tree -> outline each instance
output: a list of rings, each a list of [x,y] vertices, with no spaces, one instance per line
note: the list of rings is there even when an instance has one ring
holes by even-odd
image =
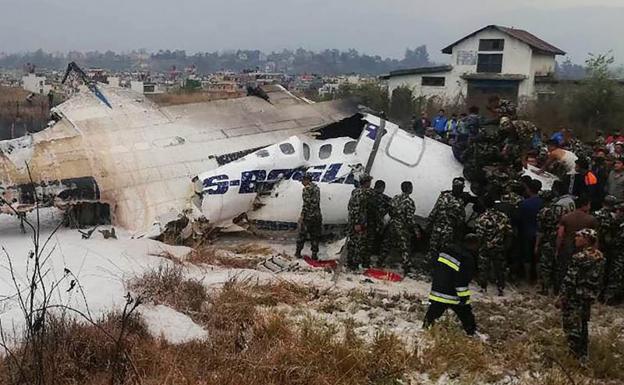
[[[591,54],[586,61],[586,69],[587,77],[577,90],[573,94],[569,101],[569,109],[572,120],[579,122],[583,131],[581,136],[594,137],[596,129],[611,130],[621,124],[624,110],[624,96],[610,70],[610,66],[615,62],[611,53],[595,55]]]
[[[388,97],[387,88],[377,83],[368,83],[359,85],[345,84],[341,85],[335,95],[336,99],[353,98],[358,99],[360,103],[377,112],[386,111],[388,107]]]

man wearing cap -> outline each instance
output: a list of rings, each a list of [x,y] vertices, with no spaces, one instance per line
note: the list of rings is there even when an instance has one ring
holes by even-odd
[[[541,284],[541,294],[548,295],[551,289],[558,294],[559,284],[557,262],[555,248],[557,226],[560,220],[560,216],[555,209],[554,202],[556,199],[556,188],[550,190],[541,190],[541,196],[544,202],[544,207],[538,212],[538,223],[534,254],[539,257],[539,263],[538,267]]]
[[[441,317],[447,309],[453,310],[461,321],[463,328],[468,335],[474,335],[476,331],[476,324],[471,305],[469,285],[475,273],[475,253],[478,249],[479,239],[476,234],[467,234],[464,240],[465,248],[454,245],[447,245],[436,260],[433,269],[431,290],[429,296],[429,306],[424,319],[423,328],[428,328],[433,325],[435,321]]]
[[[562,311],[562,321],[563,329],[567,337],[570,349],[577,358],[586,359],[588,351],[588,322],[590,318],[592,304],[598,297],[600,290],[600,283],[604,270],[604,256],[596,247],[597,239],[597,231],[586,228],[576,232],[574,240],[577,252],[573,255],[562,284],[561,296],[559,301]]]
[[[463,231],[465,216],[465,208],[463,198],[465,183],[463,178],[459,177],[452,180],[452,191],[445,191],[441,193],[429,217],[430,235],[430,240],[427,264],[433,263],[443,246],[452,244],[458,240]]]
[[[485,196],[485,203],[486,211],[479,216],[475,223],[475,231],[479,237],[478,268],[478,281],[482,290],[486,292],[489,279],[491,272],[498,289],[498,296],[504,295],[506,264],[505,247],[506,243],[511,237],[512,229],[510,219],[501,211],[494,206],[494,199],[490,196]]]
[[[371,216],[369,219],[369,239],[368,243],[370,247],[370,251],[371,255],[379,256],[381,245],[383,241],[384,234],[386,230],[384,221],[385,217],[389,212],[391,207],[391,198],[384,193],[386,185],[383,180],[376,180],[373,189],[370,208]]]
[[[606,187],[606,193],[613,196],[619,200],[624,200],[624,159],[615,159],[613,165],[613,169],[609,173],[607,180]]]
[[[572,212],[563,216],[560,221],[557,229],[556,250],[561,277],[565,276],[570,259],[574,252],[575,246],[575,233],[582,229],[598,229],[598,224],[597,219],[590,214],[590,202],[584,195],[575,200],[575,205],[576,209]]]
[[[378,263],[380,267],[384,264],[387,253],[397,247],[401,255],[403,271],[406,275],[410,271],[411,265],[410,254],[411,236],[414,232],[416,227],[415,218],[415,204],[410,195],[413,190],[412,182],[404,181],[401,185],[401,194],[396,195],[392,198],[390,208],[390,218],[388,236],[383,240],[382,251],[384,255],[380,256]]]
[[[370,187],[372,178],[367,175],[362,175],[359,180],[360,186],[354,190],[348,204],[348,228],[347,251],[347,264],[349,269],[356,271],[361,263],[365,267],[370,267],[370,248],[368,244],[370,227],[369,220],[371,216],[371,203],[373,199],[373,192]]]
[[[603,294],[605,303],[613,305],[620,303],[624,300],[624,221],[624,202],[620,202],[615,205],[617,219],[616,220],[617,226],[613,243],[613,253],[610,255],[611,259],[606,262],[607,264],[605,270],[606,286]]]
[[[322,230],[322,216],[320,206],[320,190],[318,186],[312,182],[311,174],[306,173],[302,179],[303,188],[302,195],[303,204],[299,222],[299,232],[296,247],[295,257],[300,258],[306,240],[309,236],[312,252],[311,259],[318,259],[319,243]]]
[[[616,205],[618,202],[616,198],[612,196],[605,197],[603,207],[593,213],[598,223],[597,231],[598,233],[598,244],[600,249],[604,254],[606,271],[610,271],[610,267],[615,253],[616,252],[615,245],[616,238],[618,234],[619,221],[616,211]],[[601,283],[601,293],[606,295],[606,290],[608,283],[607,273]]]

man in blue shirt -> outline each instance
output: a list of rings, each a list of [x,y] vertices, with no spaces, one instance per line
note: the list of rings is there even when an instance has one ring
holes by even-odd
[[[448,119],[444,116],[445,112],[442,108],[436,117],[434,118],[432,122],[432,126],[436,132],[436,133],[442,137],[445,137],[447,126]]]
[[[529,279],[532,281],[536,280],[537,268],[537,263],[534,252],[534,247],[537,234],[537,216],[543,205],[543,200],[538,194],[542,187],[541,181],[533,179],[527,183],[526,190],[527,198],[521,202],[518,211],[518,239],[520,247],[520,259],[516,261],[516,272],[524,276],[525,269],[524,264],[529,264]]]

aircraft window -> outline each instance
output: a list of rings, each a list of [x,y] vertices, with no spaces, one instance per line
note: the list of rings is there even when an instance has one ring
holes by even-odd
[[[287,155],[295,153],[295,150],[293,146],[289,143],[283,143],[279,145],[279,147],[282,152],[282,153]]]
[[[355,153],[356,148],[357,144],[357,141],[350,141],[345,144],[343,150],[343,154],[351,154]]]
[[[305,160],[309,160],[310,158],[310,147],[305,142],[303,145],[303,152]]]
[[[332,145],[330,144],[324,144],[326,145],[322,145],[319,150],[319,158],[322,159],[326,159],[330,157],[331,155],[332,149]]]
[[[270,156],[269,152],[266,150],[259,150],[256,154],[257,156],[261,158],[265,158]]]

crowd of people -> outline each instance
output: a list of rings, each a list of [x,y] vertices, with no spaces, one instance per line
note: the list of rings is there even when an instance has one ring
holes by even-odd
[[[588,325],[591,304],[596,300],[618,305],[624,298],[624,138],[618,131],[606,138],[600,132],[592,143],[582,143],[566,128],[545,137],[532,122],[517,119],[515,106],[506,100],[491,100],[492,119],[484,119],[475,106],[468,113],[447,118],[443,110],[430,122],[424,115],[414,121],[415,135],[425,135],[450,144],[457,159],[464,164],[464,176],[452,179],[449,190],[441,193],[424,228],[418,227],[415,215],[415,203],[410,196],[414,188],[411,181],[401,183],[401,193],[391,198],[384,194],[385,183],[378,179],[371,189],[372,177],[362,176],[350,199],[346,249],[347,254],[346,267],[352,270],[370,266],[387,267],[392,252],[398,252],[404,273],[431,277],[430,309],[426,315],[425,326],[431,325],[448,307],[457,313],[467,333],[474,334],[476,325],[470,306],[469,282],[474,278],[484,293],[491,282],[501,297],[509,281],[537,284],[540,294],[554,297],[562,310],[563,326],[568,336],[572,351],[580,357],[587,356]],[[313,259],[317,257],[322,221],[320,210],[320,192],[309,176],[304,176],[303,207],[297,251],[299,257],[307,237],[312,240]],[[551,188],[545,189],[537,176],[547,172],[557,177]],[[414,253],[414,247],[427,245],[427,253]],[[473,214],[466,216],[468,204]],[[526,171],[530,164],[533,178]],[[469,181],[471,193],[465,191]]]

